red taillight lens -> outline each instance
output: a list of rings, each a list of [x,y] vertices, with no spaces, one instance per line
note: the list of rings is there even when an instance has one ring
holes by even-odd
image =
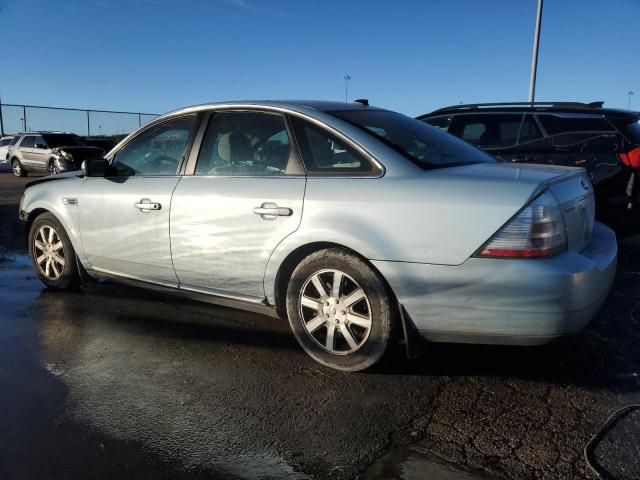
[[[640,146],[630,151],[625,153],[619,153],[618,155],[621,161],[625,166],[636,169],[640,169]]]
[[[479,251],[476,256],[487,257],[512,258],[525,258],[548,257],[567,249],[567,240],[564,222],[557,202],[550,192],[545,192],[534,200],[505,226],[484,246]]]

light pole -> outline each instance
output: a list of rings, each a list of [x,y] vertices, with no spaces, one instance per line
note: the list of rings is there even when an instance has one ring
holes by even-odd
[[[627,93],[628,97],[628,110],[630,110],[630,106],[631,98],[634,94],[634,92],[632,91],[630,91]]]
[[[348,83],[350,79],[351,81],[351,77],[349,74],[345,74],[347,75],[344,75],[345,85],[345,103],[348,103]]]
[[[543,4],[543,0],[538,0],[536,23],[534,35],[534,39],[531,68],[530,77],[529,98],[529,102],[534,102],[535,98],[535,91],[537,72],[539,41],[541,25]]]

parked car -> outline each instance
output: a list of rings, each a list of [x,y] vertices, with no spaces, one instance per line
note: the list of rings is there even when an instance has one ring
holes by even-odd
[[[616,270],[617,247],[614,232],[594,220],[594,195],[584,169],[552,166],[502,164],[473,146],[411,117],[359,103],[301,102],[238,102],[190,107],[160,117],[127,137],[104,159],[86,160],[82,170],[29,182],[20,205],[20,218],[26,222],[29,253],[40,280],[51,289],[66,289],[87,277],[108,279],[286,317],[301,347],[318,362],[341,370],[361,370],[377,362],[392,343],[417,333],[432,341],[516,344],[541,344],[584,327],[598,311],[608,292]]]
[[[5,136],[0,138],[0,163],[7,162],[7,155],[9,147],[13,138],[12,136]]]
[[[638,233],[640,226],[640,191],[637,177],[640,167],[640,112],[603,108],[603,102],[583,103],[557,102],[536,102],[457,105],[443,108],[417,118],[440,128],[481,148],[502,161],[524,163],[538,163],[569,166],[579,166],[586,169],[594,186],[596,201],[596,218],[624,233]]]
[[[107,138],[101,137],[102,138],[89,137],[82,137],[82,142],[86,145],[100,148],[105,152],[109,151],[118,143],[111,138]],[[117,139],[121,140],[122,138]]]
[[[105,152],[100,148],[85,145],[76,134],[65,132],[29,132],[18,134],[16,142],[11,145],[7,155],[13,171],[16,176],[24,176],[29,172],[56,174],[62,172],[70,171],[79,169],[83,160],[90,158],[100,157]]]

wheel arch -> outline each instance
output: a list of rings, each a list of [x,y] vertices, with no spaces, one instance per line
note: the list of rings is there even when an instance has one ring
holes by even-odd
[[[42,201],[34,202],[26,216],[25,225],[25,245],[28,245],[28,240],[29,232],[34,221],[41,215],[45,213],[49,213],[55,217],[57,221],[61,224],[70,240],[78,258],[82,261],[84,256],[81,249],[80,240],[78,236],[78,232],[72,218],[67,218],[63,213],[69,213],[67,212],[61,211]]]
[[[389,283],[382,273],[363,255],[354,249],[339,243],[328,241],[316,241],[301,245],[289,252],[280,263],[272,282],[272,291],[267,291],[267,297],[268,301],[273,301],[277,312],[281,318],[286,318],[286,293],[288,284],[288,280],[296,267],[305,257],[319,250],[331,248],[338,248],[344,250],[361,259],[374,271],[379,275],[383,282],[384,286],[393,302],[396,313],[399,308],[397,299]]]

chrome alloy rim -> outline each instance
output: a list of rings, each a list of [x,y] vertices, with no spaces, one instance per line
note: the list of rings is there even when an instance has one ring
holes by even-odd
[[[13,171],[15,175],[19,176],[21,173],[21,167],[19,161],[15,160],[13,163]]]
[[[36,265],[42,274],[50,280],[55,280],[61,277],[64,270],[65,262],[63,244],[58,234],[50,225],[44,225],[36,232],[33,243],[33,250]]]
[[[51,163],[50,168],[50,174],[53,175],[60,173],[60,170],[58,165],[55,161]]]
[[[309,335],[321,348],[330,353],[338,355],[345,355],[355,352],[365,344],[370,334],[372,323],[372,317],[369,299],[359,284],[351,277],[340,270],[332,269],[327,269],[316,272],[309,277],[302,287],[299,300],[301,316],[305,330]]]

